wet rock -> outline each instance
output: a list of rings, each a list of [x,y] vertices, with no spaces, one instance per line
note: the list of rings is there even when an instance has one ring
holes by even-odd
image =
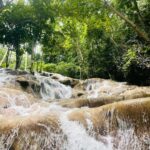
[[[141,87],[129,85],[125,83],[121,83],[110,80],[98,79],[78,80],[66,77],[56,74],[48,74],[46,79],[40,76],[40,80],[35,76],[28,74],[24,74],[19,75],[14,72],[10,73],[15,75],[11,80],[15,82],[9,82],[6,87],[1,86],[0,89],[0,149],[9,149],[19,150],[26,149],[30,150],[37,149],[35,150],[48,149],[55,149],[59,150],[62,145],[68,145],[70,134],[75,138],[75,142],[79,137],[73,133],[76,128],[79,133],[85,129],[86,134],[81,138],[85,139],[89,134],[96,142],[109,143],[103,138],[108,135],[112,137],[112,141],[114,145],[114,149],[137,149],[137,142],[139,149],[148,149],[150,146],[150,92],[150,87]],[[51,96],[51,90],[55,90],[52,95],[56,95],[53,97],[62,98],[60,94],[67,94],[69,87],[64,91],[61,90],[66,87],[59,84],[61,83],[72,86],[73,93],[72,95],[72,99],[68,99],[59,101],[52,100],[43,102],[44,100],[36,98],[41,88],[43,88],[43,93]],[[133,139],[135,143],[132,143]]]
[[[74,98],[67,100],[62,100],[56,104],[63,106],[64,107],[71,108],[75,108],[88,107],[92,108],[93,107],[97,107],[112,103],[124,100],[124,97],[120,96],[117,97],[113,96],[103,96],[105,97],[93,98],[84,98],[86,97],[80,98]]]
[[[122,82],[116,82],[111,80],[107,80],[96,78],[92,78],[94,79],[88,79],[84,81],[80,81],[79,84],[78,84],[74,87],[74,91],[80,91],[85,94],[81,96],[84,97],[90,98],[107,97],[111,97],[109,96],[116,97],[124,97],[121,99],[131,99],[135,98],[146,97],[150,96],[150,87],[148,86],[144,87],[140,87],[131,85],[126,84],[128,83]]]
[[[25,92],[21,90],[8,88],[3,87],[3,89],[1,86],[0,91],[0,108],[7,108],[11,106],[21,106],[26,107],[33,103],[38,102],[38,99],[36,98],[31,94]]]
[[[30,74],[30,73],[26,71],[18,70],[6,69],[2,69],[2,72],[3,70],[6,74],[15,75],[25,75]]]
[[[36,116],[30,117],[25,117],[19,118],[21,117],[16,116],[12,118],[8,117],[7,120],[4,118],[0,117],[0,121],[3,123],[0,126],[0,144],[3,149],[26,150],[25,149],[31,150],[36,149],[36,150],[47,149],[58,149],[62,144],[64,140],[65,139],[63,134],[60,132],[62,132],[59,126],[59,122],[58,121],[57,116],[49,115],[47,115],[47,117],[40,115]]]
[[[53,73],[52,75],[51,73],[51,78],[56,80],[63,84],[68,85],[72,87],[76,86],[79,82],[79,80],[78,79],[74,79],[69,77],[63,76],[59,74]]]
[[[117,150],[124,147],[125,148],[134,149],[137,143],[138,145],[137,149],[147,149],[150,145],[149,141],[150,139],[150,135],[149,137],[150,131],[150,98],[142,98],[140,99],[124,101],[107,105],[101,107],[89,109],[88,108],[84,108],[72,111],[69,115],[70,120],[79,122],[85,126],[86,129],[88,126],[87,122],[87,118],[91,120],[92,120],[93,126],[93,130],[95,130],[95,136],[98,140],[99,135],[104,135],[102,136],[111,135],[113,138],[113,143]],[[125,143],[125,139],[130,139],[128,140]],[[120,140],[119,141],[119,143],[116,141]],[[132,143],[129,141],[132,140]],[[121,141],[121,145],[119,144]],[[130,143],[130,147],[128,144]]]
[[[33,76],[29,75],[31,76],[17,76],[16,78],[16,82],[18,82],[23,89],[27,92],[30,93],[34,93],[32,92],[36,93],[37,96],[39,96],[41,85],[37,79]]]
[[[42,76],[44,76],[49,77],[53,75],[53,73],[47,72],[43,72],[39,74]]]
[[[73,123],[77,123],[79,127],[84,127],[88,132],[92,132],[88,131],[89,125],[87,120],[90,120],[92,124],[92,131],[94,138],[98,141],[104,141],[103,138],[104,136],[111,135],[113,139],[114,144],[116,148],[120,147],[118,140],[122,143],[121,148],[125,148],[128,146],[129,149],[135,146],[133,142],[129,146],[127,142],[121,141],[121,138],[127,138],[131,139],[136,138],[133,140],[138,140],[140,149],[147,149],[150,145],[148,142],[150,139],[149,135],[146,139],[141,137],[150,133],[150,98],[142,98],[140,99],[124,101],[103,106],[95,108],[87,108],[73,109],[72,111],[68,111],[67,115],[68,121]],[[40,114],[38,113],[29,115],[25,117],[17,116],[12,117],[12,116],[5,117],[0,115],[0,129],[1,135],[5,136],[0,136],[1,140],[3,138],[5,139],[0,141],[5,141],[9,136],[10,140],[7,144],[14,149],[21,150],[25,148],[30,150],[34,148],[38,150],[45,148],[50,150],[50,146],[55,149],[59,150],[65,141],[67,141],[67,136],[69,135],[64,135],[64,131],[60,122],[63,112],[60,111],[61,115],[56,113],[52,111],[48,111],[50,112]],[[65,125],[67,130],[74,132],[73,128],[70,130],[70,126]],[[147,143],[147,145],[144,144]]]
[[[76,86],[79,82],[79,79],[75,79],[61,75],[62,74],[52,73],[47,72],[43,72],[39,74],[42,76],[50,77],[55,80],[56,80],[61,83],[65,85],[68,85],[72,87]]]

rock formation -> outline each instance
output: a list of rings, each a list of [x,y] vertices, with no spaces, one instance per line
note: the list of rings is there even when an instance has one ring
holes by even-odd
[[[110,150],[134,149],[132,150],[148,149],[150,145],[150,87],[140,87],[131,85],[127,85],[127,83],[119,83],[114,81],[101,79],[75,80],[75,82],[70,78],[64,77],[60,75],[52,74],[46,77],[35,75],[15,73],[11,74],[10,72],[0,73],[0,149],[5,150],[39,150],[43,149],[54,150],[59,150],[70,149],[72,146],[76,149],[93,149],[97,150],[101,149]],[[65,84],[70,85],[71,87],[61,84],[66,80]],[[44,95],[47,99],[42,98],[42,94],[48,94]]]

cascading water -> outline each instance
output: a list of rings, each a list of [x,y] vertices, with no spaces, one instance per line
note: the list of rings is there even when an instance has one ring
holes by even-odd
[[[87,93],[87,97],[90,98],[95,98],[103,96],[101,95],[107,96],[116,95],[125,91],[126,89],[127,91],[127,87],[125,82],[119,83],[116,84],[116,83],[110,80],[97,80],[99,79],[95,80],[97,79],[90,80],[90,79],[86,81],[85,88]]]
[[[86,130],[84,126],[78,122],[69,121],[67,117],[67,115],[70,111],[67,111],[66,113],[62,115],[60,120],[61,122],[61,128],[62,128],[64,133],[67,135],[67,139],[68,139],[63,146],[62,150],[63,149],[68,150],[112,150],[111,138],[109,137],[104,137],[104,139],[108,141],[107,145],[101,142],[96,140],[94,136],[91,135],[94,135],[93,126],[91,121],[87,119],[86,122],[87,120],[88,129]],[[74,110],[70,110],[72,111]]]
[[[88,83],[86,89],[86,90],[88,94],[88,98],[97,98],[99,94],[99,87],[102,85],[98,82],[94,82],[96,83]]]
[[[42,97],[45,100],[50,99],[54,100],[52,99],[66,99],[71,98],[72,94],[72,92],[71,87],[63,85],[64,84],[59,83],[59,82],[49,78],[44,77],[46,78],[43,78],[40,80],[41,84],[41,88],[40,93]]]
[[[14,81],[15,77],[8,74],[6,72],[4,69],[0,69],[0,86],[7,85],[9,83],[10,85],[11,81],[14,85]]]
[[[71,87],[66,86],[50,78],[44,77],[36,76],[41,85],[40,94],[41,92],[42,99],[37,99],[31,96],[33,95],[20,90],[16,90],[11,88],[5,88],[5,83],[9,84],[13,80],[15,80],[15,77],[10,75],[8,80],[6,73],[4,71],[0,71],[0,139],[0,150],[7,150],[11,149],[18,150],[82,150],[137,150],[145,149],[143,145],[150,145],[150,138],[149,134],[143,134],[143,143],[135,133],[135,129],[132,125],[128,126],[125,122],[115,116],[117,123],[118,130],[114,133],[108,132],[113,125],[113,117],[115,110],[109,111],[105,115],[111,118],[108,122],[106,120],[105,125],[102,129],[98,129],[99,126],[98,121],[103,115],[99,113],[97,118],[95,110],[91,110],[87,107],[70,109],[72,108],[65,108],[60,106],[55,99],[69,99],[72,95],[72,91]],[[116,94],[114,89],[112,93],[111,92],[109,82],[101,82],[87,83],[86,90],[88,94],[89,98],[94,98],[98,97],[101,91],[104,91],[106,94]],[[124,83],[116,86],[120,92],[124,90]],[[106,134],[102,135],[99,133],[104,131],[104,128],[107,127]],[[55,101],[50,103],[42,100],[48,100],[50,99]],[[75,119],[70,119],[70,116]],[[147,119],[146,119],[145,123],[147,123]]]

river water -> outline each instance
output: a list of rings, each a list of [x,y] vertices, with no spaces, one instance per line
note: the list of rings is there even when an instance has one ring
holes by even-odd
[[[31,94],[25,92],[19,89],[15,89],[15,75],[10,75],[4,70],[0,70],[0,125],[0,150],[10,150],[8,149],[17,150],[74,150],[139,150],[144,149],[143,144],[149,145],[150,141],[149,134],[144,134],[142,138],[145,143],[141,143],[141,141],[135,133],[134,127],[130,126],[128,127],[126,123],[118,118],[119,126],[114,138],[113,134],[107,134],[101,135],[95,128],[94,123],[91,118],[93,117],[89,112],[89,107],[77,108],[65,108],[57,104],[57,101],[61,101],[61,99],[67,99],[71,98],[72,94],[72,88],[68,86],[62,84],[54,80],[49,77],[43,77],[36,74],[36,77],[41,85],[40,94],[42,98],[41,99],[37,99]],[[89,83],[86,89],[89,93],[88,98],[96,98],[98,95],[97,89],[101,86],[99,83]],[[86,125],[80,121],[74,121],[68,117],[70,116],[68,115],[81,110],[84,112],[84,120]],[[50,99],[55,101],[49,103],[46,101]],[[108,86],[106,82],[105,87],[108,90]],[[150,145],[145,148],[150,149]],[[75,115],[74,118],[79,117]]]

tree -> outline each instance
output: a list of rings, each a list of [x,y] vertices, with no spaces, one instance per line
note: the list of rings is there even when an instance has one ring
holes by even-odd
[[[36,12],[39,10],[36,10],[33,6],[29,5],[25,5],[25,3],[21,1],[20,1],[16,4],[11,5],[11,7],[7,7],[5,10],[4,8],[2,12],[0,15],[1,20],[0,22],[1,30],[0,28],[1,39],[1,43],[12,45],[13,45],[14,48],[16,52],[16,67],[14,68],[18,69],[20,67],[21,61],[21,57],[24,52],[20,49],[21,44],[27,43],[25,42],[31,43],[32,55],[32,61],[35,61],[34,60],[33,49],[36,43],[36,42],[41,40],[41,37],[44,37],[44,35],[47,31],[49,28],[46,22],[50,17],[47,17],[43,19],[40,19],[43,17],[38,15],[43,12]],[[30,63],[32,64],[34,62]]]
[[[29,6],[25,6],[23,2],[22,4],[21,2],[16,5],[17,4],[14,4],[4,9],[0,15],[0,24],[1,30],[0,28],[1,40],[0,38],[1,43],[11,45],[13,46],[16,52],[16,65],[15,69],[17,69],[20,67],[21,61],[21,57],[23,53],[23,52],[20,48],[21,44],[25,43],[25,42],[28,38],[30,34],[30,30],[29,25],[31,21],[32,17],[31,16],[31,10]]]
[[[142,29],[141,29],[134,23],[126,17],[121,13],[114,8],[111,4],[107,4],[109,3],[105,0],[105,3],[108,8],[114,13],[120,17],[122,19],[131,27],[132,27],[133,30],[142,38],[147,42],[148,42],[149,44],[150,40],[146,32],[142,31]]]

